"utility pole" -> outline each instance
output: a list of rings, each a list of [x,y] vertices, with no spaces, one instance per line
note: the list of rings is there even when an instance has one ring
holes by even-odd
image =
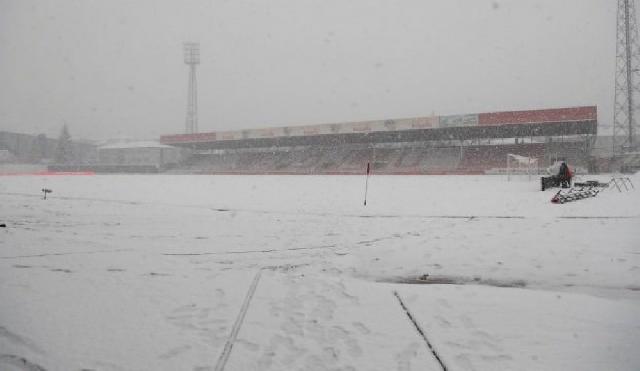
[[[187,106],[185,129],[185,133],[189,134],[198,133],[198,116],[197,93],[196,67],[200,62],[200,50],[199,43],[191,42],[187,42],[183,44],[184,58],[184,63],[189,66],[189,78],[188,83]]]

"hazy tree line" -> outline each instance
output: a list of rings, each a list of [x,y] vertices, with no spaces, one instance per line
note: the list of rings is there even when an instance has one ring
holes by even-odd
[[[0,150],[8,151],[13,161],[23,163],[49,163],[62,164],[85,163],[94,161],[95,157],[96,146],[91,144],[74,142],[67,126],[65,124],[61,129],[60,133],[57,139],[49,138],[44,134],[32,135],[0,131]]]

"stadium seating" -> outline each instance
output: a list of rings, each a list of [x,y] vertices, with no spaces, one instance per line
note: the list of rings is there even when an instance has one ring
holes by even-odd
[[[504,169],[507,165],[507,154],[514,154],[538,159],[540,166],[545,166],[560,158],[564,158],[572,164],[582,166],[587,156],[583,143],[535,143],[488,145],[444,146],[423,145],[419,146],[385,146],[374,147],[345,145],[339,146],[307,146],[276,148],[224,150],[213,153],[199,153],[192,156],[180,167],[180,171],[195,173],[245,173],[320,174],[360,174],[364,172],[368,162],[374,172],[381,174],[443,174],[447,173],[470,174],[489,173],[494,169]]]

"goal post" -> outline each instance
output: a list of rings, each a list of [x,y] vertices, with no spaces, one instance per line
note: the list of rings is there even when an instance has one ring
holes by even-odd
[[[511,180],[511,176],[516,174],[521,175],[527,174],[530,181],[532,174],[538,173],[538,159],[514,154],[507,154],[507,180],[510,181]]]

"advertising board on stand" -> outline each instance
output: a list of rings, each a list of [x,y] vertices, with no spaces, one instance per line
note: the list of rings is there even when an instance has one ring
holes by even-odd
[[[350,127],[352,132],[371,132],[372,130],[372,123],[370,122],[355,122],[357,123],[352,123],[344,124],[349,126]]]
[[[466,115],[458,115],[440,116],[440,128],[464,127],[473,126],[478,126],[479,119],[477,114],[468,114]]]
[[[425,129],[431,129],[439,127],[439,116],[428,116],[430,117],[425,117],[409,118],[393,120],[395,124],[395,128],[389,128],[387,124],[387,131],[400,130]]]
[[[239,139],[240,137],[240,136],[236,134],[239,132],[233,131],[224,131],[226,132],[221,132],[220,131],[219,136],[221,140],[232,140]]]

